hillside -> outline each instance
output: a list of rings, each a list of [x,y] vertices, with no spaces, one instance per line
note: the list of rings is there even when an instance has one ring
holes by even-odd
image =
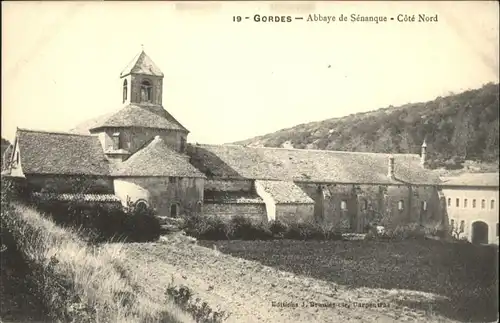
[[[418,153],[425,136],[428,145],[429,167],[460,168],[463,161],[468,160],[498,164],[499,146],[499,84],[488,83],[479,89],[471,90],[445,97],[439,97],[432,101],[408,104],[398,107],[390,107],[369,112],[353,114],[345,117],[304,124],[265,135],[238,142],[236,144],[271,147],[287,147],[328,150],[377,152],[386,153]]]

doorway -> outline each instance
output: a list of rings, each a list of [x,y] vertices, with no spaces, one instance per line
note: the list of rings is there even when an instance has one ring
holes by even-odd
[[[485,222],[479,221],[477,221],[472,224],[472,240],[471,238],[472,243],[477,244],[487,244],[488,242],[488,226]]]

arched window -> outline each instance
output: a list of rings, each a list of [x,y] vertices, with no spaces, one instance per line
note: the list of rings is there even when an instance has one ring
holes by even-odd
[[[344,200],[342,200],[340,206],[341,210],[347,210],[347,202]]]
[[[460,199],[458,198],[456,198],[456,207],[459,207],[460,205]]]
[[[448,198],[447,203],[448,206],[451,206],[451,198]]]
[[[468,200],[466,199],[464,199],[464,208],[467,208],[468,202]]]
[[[140,200],[135,203],[135,211],[141,213],[145,212],[147,210],[148,206],[145,200]]]
[[[398,210],[400,210],[400,211],[404,209],[404,201],[402,200],[401,199],[398,203]]]
[[[484,209],[486,208],[486,201],[483,199],[481,202],[481,208]]]
[[[472,204],[472,208],[476,208],[476,199],[473,199]]]
[[[152,87],[151,82],[147,80],[143,80],[141,83],[141,87],[140,92],[141,97],[140,101],[143,102],[151,102],[152,100]]]
[[[421,209],[422,211],[426,211],[427,209],[427,203],[426,201],[422,201],[421,204]]]
[[[178,216],[179,209],[179,205],[177,203],[173,203],[172,205],[171,203],[170,212],[170,216],[174,218]]]
[[[492,209],[492,211],[495,207],[495,200],[491,200],[490,203],[490,209]]]
[[[123,101],[124,103],[127,99],[128,89],[128,83],[126,79],[125,79],[123,83]]]

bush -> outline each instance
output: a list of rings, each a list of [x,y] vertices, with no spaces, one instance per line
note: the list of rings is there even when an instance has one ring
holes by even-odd
[[[271,221],[269,225],[269,229],[275,238],[283,238],[289,229],[287,224],[278,220],[273,220],[275,221]]]
[[[272,238],[272,233],[267,226],[263,223],[253,224],[249,218],[242,216],[234,216],[229,223],[231,233],[230,237],[233,239],[250,240],[267,240]]]
[[[422,240],[430,237],[434,237],[438,239],[445,239],[447,235],[445,230],[428,228],[422,226],[417,224],[411,223],[413,224],[399,225],[392,229],[385,229],[383,233],[378,233],[374,230],[370,231],[365,237],[365,239],[382,240],[400,241],[404,240],[415,239]]]
[[[189,235],[201,240],[260,240],[281,239],[304,240],[338,240],[342,239],[341,233],[337,232],[333,226],[323,225],[315,223],[295,223],[287,224],[278,220],[267,223],[262,222],[258,223],[253,223],[249,218],[242,216],[234,216],[229,221],[225,221],[219,217],[210,217],[199,215],[192,215],[185,218],[185,224],[184,231]]]
[[[225,222],[221,218],[217,217],[201,216],[202,215],[193,214],[185,218],[185,224],[184,229],[187,234],[192,236],[198,239],[211,240],[223,240],[230,239],[231,233],[232,228]]]
[[[81,229],[80,231],[88,241],[95,243],[116,239],[128,241],[153,241],[159,238],[161,231],[160,223],[151,209],[141,210],[135,210],[132,205],[124,208],[119,204],[92,204],[76,201],[68,203],[42,199],[32,199],[32,204],[36,209],[47,215],[59,225],[64,226],[68,226]]]
[[[173,286],[173,284],[170,284],[165,292],[167,301],[172,301],[186,311],[191,314],[194,319],[199,323],[218,323],[222,322],[230,316],[225,311],[216,311],[212,310],[206,302],[201,302],[198,297],[193,302],[193,292],[186,286]]]

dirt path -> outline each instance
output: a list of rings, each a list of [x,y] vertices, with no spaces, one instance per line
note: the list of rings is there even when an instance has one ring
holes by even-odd
[[[433,321],[450,322],[425,312],[419,312],[395,306],[393,301],[395,297],[405,297],[403,293],[368,288],[351,289],[331,283],[281,271],[254,262],[232,257],[200,246],[173,242],[168,244],[157,243],[137,244],[128,244],[123,247],[129,259],[128,265],[133,270],[141,273],[140,280],[145,289],[154,299],[163,300],[165,291],[172,279],[175,285],[184,284],[194,291],[196,296],[207,302],[214,309],[218,308],[232,314],[226,322],[384,322],[419,321],[426,322]],[[371,308],[363,308],[355,305],[362,304],[381,304],[385,307]],[[327,307],[311,306],[311,302],[327,305]],[[426,294],[421,297],[431,297]]]

